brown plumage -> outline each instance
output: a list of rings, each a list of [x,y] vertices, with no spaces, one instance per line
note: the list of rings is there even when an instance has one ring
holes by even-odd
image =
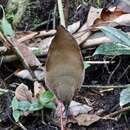
[[[48,52],[48,55],[46,63],[46,76],[45,81],[48,88],[53,91],[60,101],[61,100],[64,104],[66,106],[68,106],[73,97],[76,90],[77,90],[78,88],[79,90],[84,78],[84,69],[82,57],[79,46],[78,45],[76,41],[73,37],[64,27],[60,26],[59,26],[55,35],[54,39],[53,39]]]

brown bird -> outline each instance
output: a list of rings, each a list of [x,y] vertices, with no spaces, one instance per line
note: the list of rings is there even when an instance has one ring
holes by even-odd
[[[50,46],[48,53],[47,61],[45,66],[46,70],[45,82],[47,86],[50,90],[54,92],[54,93],[57,97],[59,101],[63,102],[63,103],[67,109],[73,97],[76,90],[80,89],[80,87],[84,79],[84,69],[83,60],[80,49],[76,41],[73,37],[63,26],[59,26]]]

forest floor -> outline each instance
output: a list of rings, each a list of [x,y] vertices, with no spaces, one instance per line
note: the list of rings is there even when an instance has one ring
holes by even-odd
[[[21,69],[21,61],[13,61],[11,62],[3,62],[5,63],[0,62],[0,84],[1,88],[6,88],[10,91],[1,96],[0,97],[0,130],[20,130],[23,128],[19,128],[14,121],[12,115],[12,111],[10,106],[11,100],[14,95],[15,87],[12,86],[13,83],[18,84],[23,83],[29,86],[30,89],[33,84],[33,82],[26,79],[23,79],[16,76],[14,74],[18,67]],[[84,85],[103,85],[107,86],[112,85],[122,85],[130,83],[130,75],[129,68],[123,76],[121,75],[126,69],[129,65],[130,57],[129,55],[124,55],[122,56],[116,56],[112,58],[115,62],[111,64],[94,64],[87,68],[85,72],[85,76]],[[81,103],[86,104],[93,108],[89,113],[91,114],[95,114],[100,116],[104,116],[119,110],[120,108],[119,104],[120,94],[122,88],[107,89],[103,88],[88,88],[82,87],[79,93],[74,96],[74,100]],[[25,15],[23,19],[17,28],[19,30],[26,31],[31,30],[35,31],[48,30],[52,29],[53,24],[51,20],[51,16],[55,3],[53,0],[38,0],[42,3],[33,5],[31,14],[29,16]],[[123,112],[116,115],[111,119],[102,119],[88,126],[81,126],[76,123],[70,123],[66,125],[72,130],[130,130],[130,114],[127,110],[127,112]],[[106,8],[117,5],[119,1],[113,0],[103,0],[98,3],[97,4],[97,0],[89,0],[89,5],[83,5],[77,12],[76,9],[81,3],[81,2],[74,1],[72,0],[69,7],[70,11],[68,19],[68,24],[71,24],[79,20],[81,21],[81,27],[85,23],[86,17],[90,6],[94,6],[98,8]],[[21,123],[29,130],[60,130],[60,128],[52,123],[45,119],[46,124],[42,123],[43,118],[39,115],[42,113],[38,111],[30,114],[27,116],[21,118]],[[82,49],[82,53],[85,60],[85,56],[89,56],[94,53],[95,48],[93,47]],[[108,56],[103,56],[96,56],[89,59],[92,61],[99,61],[108,60],[111,58]],[[37,16],[39,20],[40,18],[39,24],[42,21],[47,21],[42,25],[34,29],[33,17]],[[56,21],[56,27],[59,23],[58,17]],[[130,28],[123,28],[126,32]],[[46,56],[39,58],[46,58]],[[50,22],[48,24],[48,18]]]

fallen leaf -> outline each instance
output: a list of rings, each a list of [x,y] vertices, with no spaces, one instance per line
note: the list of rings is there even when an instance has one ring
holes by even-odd
[[[102,26],[100,27],[96,27],[99,29],[103,32],[115,42],[117,42],[124,46],[129,47],[130,47],[130,37],[127,35],[128,34],[118,29],[112,27],[106,26]]]
[[[120,25],[129,26],[130,24],[130,14],[125,14],[123,15],[122,15],[113,20],[110,24],[109,22],[109,27],[110,25],[113,26],[115,22],[115,25]]]
[[[34,71],[35,77],[36,77],[38,81],[43,81],[45,77],[45,71],[42,69],[37,69],[35,70]]]
[[[74,23],[73,24],[68,26],[67,30],[72,34],[74,33],[79,29],[80,25],[80,21]]]
[[[103,9],[99,9],[92,7],[91,7],[89,11],[87,19],[83,26],[79,29],[77,33],[72,36],[74,36],[76,40],[79,44],[85,42],[83,41],[87,41],[86,40],[91,34],[90,30],[89,32],[88,30],[91,25],[93,25],[94,21],[99,17],[102,10]]]
[[[45,92],[45,89],[42,84],[37,81],[35,81],[34,84],[34,96],[37,97],[40,93],[41,92]]]
[[[33,81],[33,79],[29,71],[25,69],[23,70],[19,70],[15,72],[15,75],[23,79],[27,79]],[[39,81],[43,81],[45,76],[45,73],[43,69],[38,69],[37,67],[37,69],[33,71],[37,80]]]
[[[31,101],[32,99],[32,94],[31,90],[28,89],[28,85],[27,87],[26,85],[22,83],[16,88],[15,93],[16,100],[17,99],[21,101]]]
[[[117,8],[119,8],[125,12],[130,13],[130,5],[128,4],[124,1],[122,1],[120,0],[117,6]]]
[[[19,70],[15,72],[15,75],[23,79],[27,79],[32,81],[33,79],[31,75],[28,70],[24,69],[25,70]]]
[[[82,44],[83,49],[84,48],[90,46],[98,45],[104,43],[112,43],[112,40],[103,33],[101,32],[97,32],[93,34]]]
[[[94,123],[100,120],[102,118],[98,116],[93,114],[81,114],[76,117],[75,118],[75,119],[78,123],[78,125],[83,126],[89,126]]]
[[[22,54],[24,58],[24,60],[25,58],[29,66],[34,67],[41,66],[41,64],[37,58],[27,46],[23,44],[17,44],[17,46],[19,50]]]
[[[91,7],[88,14],[87,21],[86,20],[87,27],[89,27],[93,25],[96,19],[100,17],[102,13],[103,9],[101,8],[97,8]],[[83,27],[82,26],[82,28],[83,28]]]
[[[87,104],[82,104],[78,102],[74,101],[71,101],[70,106],[69,104],[69,109],[72,114],[72,115],[77,116],[78,114],[82,114],[87,113],[93,109],[92,107],[85,105]]]
[[[107,10],[109,9],[103,9],[101,13],[100,17],[95,20],[92,26],[99,26],[110,23],[111,22],[115,19],[124,14],[126,14],[126,13],[120,10],[116,9],[113,11]]]
[[[40,48],[44,49],[44,53],[42,54],[47,54],[48,50],[49,47],[51,43],[53,38],[55,37],[54,36],[46,38],[40,42],[37,46]]]
[[[120,105],[122,108],[125,104],[126,105],[130,103],[130,87],[127,88],[122,90],[120,94]]]
[[[120,43],[114,43],[114,42],[110,44],[109,43],[101,44],[96,50],[93,55],[93,56],[96,55],[115,55],[113,56],[122,55],[130,55],[130,47],[121,45]]]

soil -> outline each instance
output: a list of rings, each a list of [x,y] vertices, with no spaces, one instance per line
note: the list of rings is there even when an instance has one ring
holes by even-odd
[[[94,85],[98,84],[107,85],[112,84],[117,85],[122,84],[126,84],[130,82],[130,76],[129,69],[123,76],[122,74],[129,64],[128,61],[130,61],[130,57],[125,55],[125,56],[108,57],[106,56],[97,56],[90,60],[110,60],[112,59],[116,62],[108,65],[92,65],[87,69],[86,69],[84,85],[88,85],[92,84]],[[119,104],[119,99],[120,93],[122,89],[116,89],[108,91],[101,93],[100,90],[102,89],[94,88],[88,89],[83,87],[78,94],[73,98],[77,101],[88,105],[85,99],[89,99],[92,108],[94,109],[89,113],[93,114],[96,113],[101,116],[103,116],[120,109]],[[113,120],[101,120],[87,127],[83,126],[82,127],[77,124],[72,123],[67,126],[73,130],[130,130],[130,113],[128,112],[123,114],[116,116],[120,118],[117,121]],[[37,16],[40,21],[38,22],[45,21],[51,18],[53,16],[48,17],[52,12],[54,8],[56,0],[39,0],[39,4],[34,3],[34,8],[31,8],[31,14],[26,17],[24,16],[18,28],[20,30],[25,30],[25,25],[28,25],[26,30],[33,28],[34,23],[32,23],[34,16]],[[5,63],[0,66],[0,88],[7,88],[11,91],[16,89],[9,84],[18,83],[25,83],[31,88],[33,83],[30,81],[21,79],[12,75],[16,70],[18,66],[21,67],[21,63],[19,61],[10,63]],[[12,112],[10,106],[11,100],[13,96],[12,92],[9,92],[4,95],[0,97],[0,130],[21,130],[15,123],[12,116]],[[86,17],[81,14],[87,14],[90,5],[106,8],[110,6],[118,4],[118,0],[101,0],[100,5],[97,5],[96,0],[89,0],[88,5],[82,5],[76,12],[76,8],[81,2],[70,0],[70,7],[69,24],[74,22],[80,19],[83,25]],[[21,123],[29,130],[60,130],[60,128],[52,123],[48,121],[44,124],[41,118],[41,110],[40,112],[36,112],[26,117],[21,118]],[[93,53],[94,49],[93,48],[89,48],[82,51],[84,57],[89,55]],[[50,21],[50,24],[44,24],[35,30],[51,29],[52,25]],[[57,17],[57,21],[56,25],[58,25],[59,20]],[[46,112],[49,113],[48,109]],[[34,2],[37,0],[33,0]]]

